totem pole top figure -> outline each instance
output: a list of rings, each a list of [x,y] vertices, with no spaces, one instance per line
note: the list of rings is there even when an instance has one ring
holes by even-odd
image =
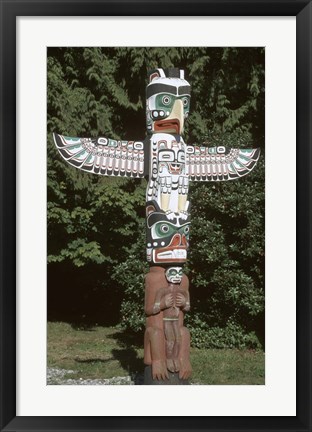
[[[183,132],[185,119],[188,117],[190,105],[190,98],[191,86],[184,78],[184,71],[177,69],[156,69],[150,73],[149,80],[146,90],[146,96],[147,100],[146,105],[147,129],[148,133],[169,133],[181,135]]]

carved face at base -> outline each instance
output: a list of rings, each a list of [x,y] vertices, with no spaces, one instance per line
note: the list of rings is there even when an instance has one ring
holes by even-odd
[[[182,134],[185,120],[188,116],[190,107],[190,92],[191,88],[189,83],[184,78],[184,71],[176,68],[166,69],[158,68],[151,72],[149,76],[150,81],[146,89],[146,109],[147,131],[151,133],[165,133]]]
[[[151,263],[158,264],[185,263],[187,259],[187,251],[189,243],[189,238],[190,222],[189,217],[185,220],[178,214],[169,220],[165,212],[160,209],[156,201],[149,201],[146,208],[147,216],[147,260]]]
[[[176,284],[180,284],[182,279],[183,274],[183,270],[182,267],[170,267],[166,270],[165,274],[166,278],[169,283]]]

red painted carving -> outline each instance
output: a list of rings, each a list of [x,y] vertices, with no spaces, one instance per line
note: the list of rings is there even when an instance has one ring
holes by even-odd
[[[168,371],[173,372],[178,372],[181,379],[188,379],[191,374],[191,366],[189,357],[190,345],[190,336],[189,332],[183,324],[184,314],[189,308],[189,282],[187,276],[183,275],[180,283],[169,283],[165,276],[166,269],[159,266],[152,266],[145,278],[145,312],[147,317],[144,344],[144,361],[146,365],[151,365],[153,379],[163,380],[169,378]]]

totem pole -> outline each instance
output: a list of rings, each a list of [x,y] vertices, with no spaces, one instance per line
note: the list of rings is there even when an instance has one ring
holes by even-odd
[[[191,366],[189,357],[190,343],[189,331],[183,325],[184,313],[190,309],[189,280],[182,270],[187,258],[190,226],[190,208],[188,198],[189,181],[225,181],[237,179],[249,173],[257,163],[260,153],[260,149],[227,149],[222,146],[210,147],[186,145],[182,137],[184,123],[190,112],[190,84],[184,78],[184,71],[174,68],[166,70],[159,68],[150,72],[146,93],[146,108],[147,136],[144,141],[119,141],[103,137],[93,138],[76,138],[54,134],[54,141],[62,157],[70,164],[79,169],[95,174],[110,176],[124,176],[134,178],[147,178],[146,204],[147,258],[150,268],[145,278],[145,301],[146,327],[144,339],[144,361],[146,365],[145,384],[185,384],[191,373]]]

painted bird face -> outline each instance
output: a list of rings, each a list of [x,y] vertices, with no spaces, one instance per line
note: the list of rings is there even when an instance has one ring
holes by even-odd
[[[147,132],[152,133],[165,133],[182,134],[184,127],[184,123],[189,114],[190,104],[190,92],[191,88],[189,83],[184,78],[184,70],[172,69],[165,70],[159,68],[150,73],[150,81],[146,89],[146,95],[147,99],[146,104]]]

